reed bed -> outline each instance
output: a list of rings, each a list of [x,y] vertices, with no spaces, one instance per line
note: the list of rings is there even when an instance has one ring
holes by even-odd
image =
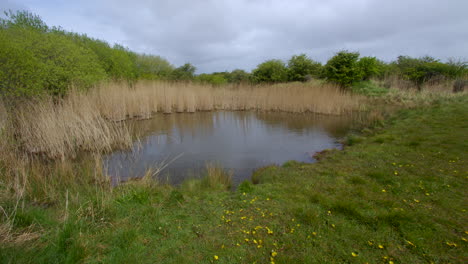
[[[48,98],[32,101],[25,103],[12,114],[13,134],[22,150],[27,153],[34,153],[41,154],[53,159],[64,159],[67,157],[75,157],[79,151],[88,151],[95,152],[110,151],[115,148],[123,148],[131,146],[132,140],[129,131],[125,125],[107,121],[99,112],[96,106],[86,95],[78,92],[71,92],[69,96],[58,102],[54,102],[53,98]]]
[[[356,110],[359,106],[359,97],[345,93],[335,86],[309,83],[304,84],[300,83],[255,86],[247,85],[213,87],[213,86],[189,83],[147,82],[142,81],[133,86],[123,83],[107,83],[91,91],[88,95],[97,107],[102,115],[110,120],[118,121],[130,118],[148,118],[155,113],[189,112],[217,110],[234,110],[286,111],[297,113],[310,112],[326,114],[341,114],[348,111]]]
[[[67,96],[61,99],[48,97],[22,103],[7,115],[5,108],[0,101],[0,131],[5,130],[17,149],[24,153],[40,154],[52,159],[63,159],[76,156],[80,151],[101,152],[111,151],[116,148],[125,148],[132,145],[131,131],[120,121],[132,118],[149,118],[155,113],[189,112],[219,110],[235,110],[284,111],[297,113],[310,112],[329,114],[340,114],[359,109],[360,97],[343,92],[337,86],[308,83],[296,83],[255,86],[250,85],[224,86],[217,87],[191,83],[177,83],[150,81],[141,81],[131,86],[127,83],[111,82],[102,84],[86,92],[71,90]]]

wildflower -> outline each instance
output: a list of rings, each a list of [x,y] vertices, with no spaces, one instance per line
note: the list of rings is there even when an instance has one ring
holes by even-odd
[[[382,189],[382,192],[386,192],[386,190],[384,189]]]
[[[396,171],[394,171],[394,175],[398,175],[398,172]]]
[[[390,264],[394,264],[394,262],[390,260],[389,263]]]
[[[331,216],[331,211],[330,210],[327,212],[329,216],[330,214]]]
[[[354,257],[357,257],[359,255],[357,253],[353,252],[350,254]]]
[[[383,245],[379,244],[378,247],[379,249],[383,249],[385,247]]]
[[[239,243],[235,243],[237,244],[235,245],[239,247],[241,245]]]
[[[371,247],[373,244],[373,242],[372,241],[368,241],[368,243]]]
[[[247,238],[243,239],[246,241],[244,242],[249,242],[249,239]]]
[[[318,234],[316,232],[312,232],[312,235],[315,236]]]
[[[255,239],[252,241],[256,244],[258,244],[257,240]]]
[[[216,255],[214,255],[214,260],[218,260],[220,258]]]
[[[331,224],[332,228],[335,228],[335,224]]]
[[[271,255],[272,257],[276,257],[277,256],[277,252],[276,252],[273,250],[272,249]]]
[[[271,198],[266,198],[267,201],[271,200],[269,199]]]
[[[430,194],[426,192],[425,195],[427,196],[431,195]]]
[[[421,202],[419,200],[415,199],[413,200],[417,203]]]

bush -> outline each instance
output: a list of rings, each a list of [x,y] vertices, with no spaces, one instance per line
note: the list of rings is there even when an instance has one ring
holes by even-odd
[[[182,66],[179,67],[172,71],[171,76],[170,74],[170,79],[175,80],[186,81],[195,79],[194,78],[194,74],[196,70],[196,68],[192,65],[189,63],[187,63]]]
[[[17,16],[10,13],[6,19],[0,19],[1,24],[0,33],[0,73],[0,92],[5,95],[14,96],[28,96],[40,94],[46,92],[53,94],[64,94],[71,83],[80,88],[86,88],[98,81],[106,78],[106,74],[100,66],[96,55],[89,49],[79,47],[74,41],[56,30],[49,30],[38,17],[25,12],[18,12]]]
[[[378,76],[381,73],[380,64],[378,61],[375,57],[361,57],[357,63],[357,66],[359,70],[359,73],[361,80],[368,81],[372,77]]]
[[[308,58],[304,53],[300,55],[294,55],[288,62],[288,81],[299,81],[303,82],[313,77],[318,77],[320,74],[322,65],[318,62],[316,62]]]
[[[287,82],[287,69],[284,62],[280,60],[273,60],[269,60],[264,62],[257,66],[257,68],[253,70],[251,78],[254,83],[272,83]]]
[[[353,83],[360,80],[360,70],[357,64],[360,53],[356,52],[340,51],[333,57],[328,61],[324,68],[324,77],[329,81],[337,84],[343,88],[347,88],[351,87]]]

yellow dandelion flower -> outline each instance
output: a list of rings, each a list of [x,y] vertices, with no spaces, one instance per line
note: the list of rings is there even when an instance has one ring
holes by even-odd
[[[261,245],[257,245],[257,248],[261,248],[263,246]]]
[[[384,189],[382,189],[382,192],[386,192],[386,190]]]
[[[257,240],[254,239],[253,241],[256,245],[258,243]]]
[[[390,264],[394,264],[394,262],[390,260],[389,263]]]
[[[243,239],[246,241],[244,242],[249,242],[249,239],[247,238]]]
[[[318,234],[316,232],[312,232],[312,235],[316,236]]]
[[[335,224],[331,224],[332,227],[335,228]]]
[[[350,254],[354,257],[357,257],[359,255],[357,253],[353,252]]]
[[[272,250],[271,255],[272,257],[276,257],[277,256],[277,252],[273,251]]]
[[[421,202],[419,200],[415,199],[413,200],[417,203]]]
[[[394,171],[394,175],[398,175],[398,172],[396,171]]]
[[[378,247],[379,249],[383,249],[385,247],[383,245],[379,244]]]
[[[220,258],[216,255],[214,255],[214,260],[218,260]]]

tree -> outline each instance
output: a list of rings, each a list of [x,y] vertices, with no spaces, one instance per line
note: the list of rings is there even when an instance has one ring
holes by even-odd
[[[194,79],[194,74],[196,70],[195,66],[189,63],[187,63],[179,67],[172,71],[170,78],[170,79],[175,80],[183,80],[185,81]]]
[[[304,54],[299,55],[294,55],[288,62],[288,81],[300,81],[302,82],[307,80],[312,77],[318,77],[320,73],[321,69],[321,63],[311,60]]]
[[[357,62],[359,57],[359,53],[357,52],[340,51],[328,61],[324,68],[324,75],[326,79],[339,85],[344,89],[349,87],[355,82],[360,80],[360,71],[357,65]]]
[[[274,83],[283,82],[287,81],[287,69],[284,62],[280,60],[269,60],[262,63],[257,66],[257,68],[253,70],[252,75],[252,81],[256,83]]]
[[[357,63],[357,66],[360,72],[359,74],[360,74],[362,80],[367,81],[372,77],[379,75],[380,71],[381,71],[379,62],[378,61],[375,57],[361,57]]]
[[[228,81],[231,83],[235,83],[240,84],[238,83],[248,82],[250,77],[250,74],[245,71],[241,69],[235,69],[230,73]]]
[[[168,61],[163,58],[159,56],[147,55],[146,53],[141,55],[137,55],[136,62],[136,66],[138,70],[138,74],[139,78],[146,79],[167,79],[174,69],[174,68]]]

